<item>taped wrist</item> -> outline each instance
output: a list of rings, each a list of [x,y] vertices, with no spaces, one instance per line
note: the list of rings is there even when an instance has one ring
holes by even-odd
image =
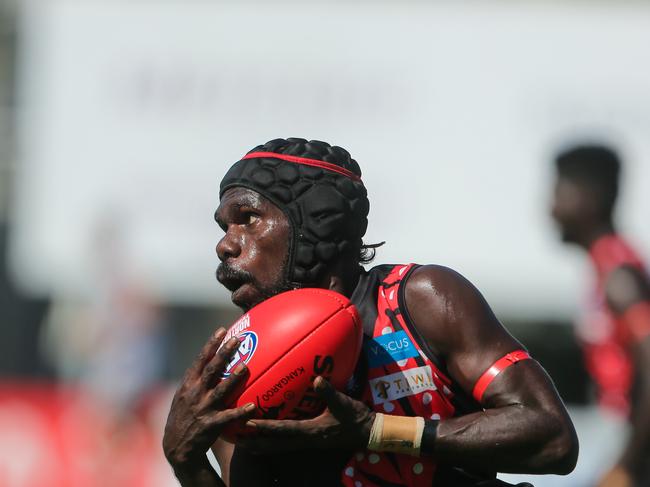
[[[377,412],[371,430],[367,449],[375,451],[384,451],[407,454],[419,457],[422,438],[426,421],[421,417],[407,417],[403,416],[387,415]]]

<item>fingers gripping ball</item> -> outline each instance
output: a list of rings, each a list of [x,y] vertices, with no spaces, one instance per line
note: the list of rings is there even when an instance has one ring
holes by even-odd
[[[255,417],[270,419],[302,419],[317,416],[326,406],[313,389],[313,381],[316,376],[324,376],[336,389],[343,390],[354,370],[360,352],[362,340],[362,325],[356,309],[346,297],[333,291],[311,288],[304,288],[279,294],[257,305],[237,320],[227,332],[224,343],[233,336],[239,337],[241,343],[224,373],[225,378],[233,372],[239,364],[245,363],[249,370],[245,383],[227,401],[229,407],[237,407],[252,402],[257,406]],[[230,428],[226,433],[226,437],[232,437],[237,428]]]

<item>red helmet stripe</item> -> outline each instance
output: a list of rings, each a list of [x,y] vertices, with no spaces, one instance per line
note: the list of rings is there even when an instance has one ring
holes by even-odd
[[[311,166],[332,171],[356,181],[361,181],[361,177],[351,171],[332,163],[318,160],[271,152],[253,152],[245,155],[242,159],[261,158],[272,158],[284,160],[289,162]]]

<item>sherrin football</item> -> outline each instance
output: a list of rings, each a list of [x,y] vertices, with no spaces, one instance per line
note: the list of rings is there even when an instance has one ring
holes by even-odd
[[[238,390],[239,395],[230,401],[229,407],[237,407],[251,402],[258,406],[254,417],[270,419],[302,419],[317,416],[326,406],[313,390],[313,381],[316,376],[324,376],[336,389],[343,390],[355,368],[362,344],[362,325],[356,309],[345,296],[333,291],[314,288],[303,288],[282,293],[266,300],[242,315],[228,330],[223,343],[233,336],[239,337],[241,343],[224,373],[226,377],[242,362],[247,365],[249,372],[244,386]]]

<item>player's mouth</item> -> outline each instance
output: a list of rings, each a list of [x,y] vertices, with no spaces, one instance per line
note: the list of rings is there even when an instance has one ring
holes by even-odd
[[[234,293],[245,284],[249,283],[253,281],[252,277],[248,272],[238,269],[236,269],[226,263],[221,263],[218,267],[216,273],[216,279],[230,291]]]

